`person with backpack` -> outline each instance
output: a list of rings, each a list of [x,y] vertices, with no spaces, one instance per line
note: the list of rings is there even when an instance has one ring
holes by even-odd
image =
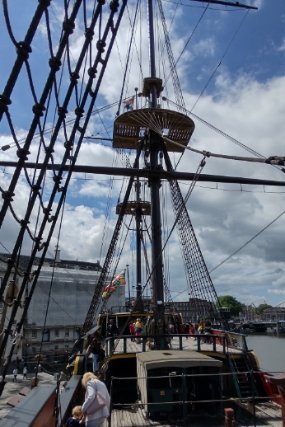
[[[82,382],[83,387],[86,389],[85,398],[81,408],[84,415],[85,425],[87,427],[105,427],[107,423],[107,419],[110,413],[110,396],[106,386],[104,382],[100,381],[98,377],[92,372],[88,372],[83,375]]]

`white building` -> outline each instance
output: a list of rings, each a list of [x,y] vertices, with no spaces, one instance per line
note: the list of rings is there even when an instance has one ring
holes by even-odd
[[[53,259],[46,259],[37,282],[23,327],[20,344],[16,355],[32,365],[35,360],[36,355],[40,355],[48,364],[66,361],[79,334],[91,303],[101,270],[99,263],[93,263],[77,261],[58,260],[55,264]],[[125,286],[121,286],[112,294],[107,303],[106,309],[111,306],[125,306]],[[2,255],[2,268],[0,272],[0,277],[5,270],[5,256]],[[29,258],[23,256],[20,263],[25,263]],[[21,279],[19,276],[18,281],[18,287]],[[9,316],[7,310],[5,318]],[[100,300],[99,307],[103,304]]]

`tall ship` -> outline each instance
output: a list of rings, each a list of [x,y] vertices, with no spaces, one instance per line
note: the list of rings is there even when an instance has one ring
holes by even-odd
[[[28,9],[2,0],[1,31],[6,42],[15,52],[5,65],[7,76],[1,87],[0,110],[2,149],[3,156],[0,160],[2,205],[0,213],[1,243],[7,253],[1,285],[2,311],[0,348],[1,368],[0,393],[4,392],[13,360],[43,267],[51,247],[63,248],[63,234],[77,243],[76,258],[81,259],[90,240],[102,262],[88,309],[61,377],[55,383],[45,387],[41,384],[39,365],[44,364],[39,354],[32,389],[3,419],[0,425],[64,426],[73,406],[83,403],[82,374],[93,369],[89,346],[94,337],[101,342],[103,349],[97,374],[107,385],[111,398],[110,426],[185,426],[280,425],[285,422],[284,377],[261,371],[255,352],[248,348],[245,335],[233,331],[229,325],[229,313],[221,304],[202,250],[203,233],[198,240],[190,215],[201,198],[193,202],[196,187],[204,183],[213,187],[222,184],[249,187],[283,189],[285,182],[277,176],[284,172],[284,157],[271,153],[266,158],[228,135],[194,112],[231,45],[240,25],[234,20],[236,28],[229,39],[217,65],[211,72],[201,69],[197,78],[206,80],[196,99],[183,89],[191,60],[188,45],[196,52],[192,40],[204,21],[227,19],[233,11],[244,19],[250,13],[258,13],[255,2],[211,1],[168,2],[149,0],[145,2],[126,1],[37,1]],[[202,124],[250,153],[242,157],[236,150],[221,155],[217,138],[210,149],[205,135],[205,148],[194,138],[197,131],[203,132]],[[196,23],[186,36],[174,22],[175,17],[186,25],[185,10],[195,15]],[[179,295],[180,284],[188,302],[186,313],[182,314],[172,294]],[[250,165],[251,177],[233,176],[234,163]],[[112,297],[123,287],[128,297],[121,307],[111,305]],[[103,227],[101,212],[106,200],[106,217],[113,211],[98,240],[92,238],[97,228]],[[20,35],[16,20],[22,7],[26,33]],[[222,173],[203,173],[211,159]],[[87,174],[93,178],[83,187],[74,183],[75,178],[87,181]],[[275,175],[271,178],[257,173],[271,167]],[[220,218],[212,210],[213,221],[229,221],[228,216]],[[83,232],[80,223],[90,221],[89,228]],[[205,53],[212,49],[209,41],[202,47]],[[176,37],[174,46],[170,37],[172,25]],[[108,195],[114,189],[117,202]],[[221,167],[223,161],[229,161],[231,166]],[[116,163],[111,161],[112,152],[116,153]],[[200,225],[203,218],[195,217],[195,221]],[[21,264],[22,255],[27,256],[25,264]],[[71,208],[77,198],[78,207]],[[218,236],[223,245],[225,236]]]

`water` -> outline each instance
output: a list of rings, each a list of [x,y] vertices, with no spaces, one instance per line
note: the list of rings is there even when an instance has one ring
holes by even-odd
[[[253,350],[258,358],[260,365],[261,369],[266,371],[277,372],[285,372],[285,336],[277,337],[273,335],[269,334],[252,334],[247,336],[247,344],[249,349]]]

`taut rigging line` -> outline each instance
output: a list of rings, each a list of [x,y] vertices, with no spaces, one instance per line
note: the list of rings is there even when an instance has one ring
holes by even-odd
[[[188,147],[182,146],[186,149],[203,155],[207,157],[215,157],[233,160],[270,164],[274,166],[285,166],[285,156],[271,156],[267,158],[254,150],[246,146],[242,143],[233,137],[227,134],[213,125],[208,122],[187,109],[184,109],[185,114],[188,114],[192,116],[196,119],[231,141],[248,151],[257,156],[252,158],[250,157],[236,156],[232,156],[213,153],[203,150],[199,150],[186,146]],[[161,134],[165,141],[168,141],[176,145],[180,146],[180,144],[176,142],[169,139]],[[165,97],[162,98],[162,99],[178,107],[176,103]],[[285,168],[278,169],[285,173]]]

